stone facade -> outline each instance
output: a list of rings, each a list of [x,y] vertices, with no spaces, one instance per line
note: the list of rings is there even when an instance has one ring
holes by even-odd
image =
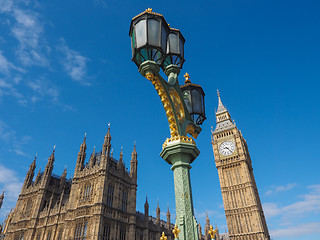
[[[14,210],[8,215],[4,228],[5,239],[12,240],[103,240],[159,240],[162,232],[168,236],[168,240],[173,240],[173,235],[171,231],[174,225],[170,223],[170,211],[167,212],[167,222],[160,220],[160,210],[158,206],[156,218],[149,216],[149,206],[147,200],[145,204],[145,213],[136,212],[137,171],[138,159],[135,145],[131,157],[130,170],[127,170],[123,161],[122,149],[119,160],[115,160],[110,152],[111,146],[111,137],[109,128],[104,140],[102,151],[97,153],[93,151],[87,163],[85,163],[87,146],[85,137],[78,154],[76,166],[72,180],[66,179],[66,170],[59,176],[52,174],[55,156],[53,151],[43,172],[39,171],[34,180],[34,174],[36,166],[36,159],[31,164]]]
[[[252,164],[247,144],[241,133],[232,121],[229,113],[222,103],[218,92],[219,105],[216,114],[216,120],[217,124],[215,129],[212,133],[212,143],[216,167],[218,171],[222,194],[230,239],[235,240],[265,240],[270,238],[258,191],[253,173]]]

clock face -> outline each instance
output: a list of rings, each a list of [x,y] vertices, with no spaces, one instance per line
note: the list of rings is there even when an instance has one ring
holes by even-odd
[[[235,146],[234,142],[230,141],[226,141],[222,143],[221,144],[219,148],[219,151],[222,155],[227,156],[232,154],[235,150]]]

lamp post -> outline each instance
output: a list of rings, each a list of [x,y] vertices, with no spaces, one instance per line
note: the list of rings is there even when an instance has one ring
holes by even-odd
[[[177,228],[180,232],[179,236],[179,240],[198,240],[198,236],[197,223],[194,216],[190,176],[190,165],[200,153],[193,138],[196,138],[201,131],[200,125],[205,120],[204,93],[201,86],[191,83],[189,75],[185,75],[186,80],[184,85],[180,86],[178,80],[178,76],[185,60],[184,57],[184,46],[185,40],[181,32],[177,29],[170,28],[163,16],[160,14],[152,12],[152,8],[147,10],[133,18],[131,22],[129,34],[131,38],[132,50],[132,59],[138,67],[140,73],[150,81],[154,86],[160,98],[165,110],[168,121],[171,137],[164,142],[160,155],[166,162],[170,164],[174,174],[174,180],[176,211],[176,220]],[[168,79],[164,80],[159,73],[161,67]]]

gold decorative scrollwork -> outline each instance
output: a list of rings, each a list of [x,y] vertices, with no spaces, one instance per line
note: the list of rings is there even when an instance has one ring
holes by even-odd
[[[145,74],[145,76],[154,86],[158,94],[165,109],[165,110],[169,124],[170,131],[171,137],[178,136],[178,127],[175,119],[174,110],[170,103],[170,102],[165,92],[165,90],[159,78],[153,74],[149,72]]]
[[[180,122],[181,121],[184,119],[185,115],[183,105],[179,96],[177,92],[174,88],[170,88],[169,93],[175,109],[175,111]]]
[[[186,133],[188,133],[194,137],[196,139],[198,135],[198,133],[196,133],[194,126],[190,124],[188,124],[186,128]]]

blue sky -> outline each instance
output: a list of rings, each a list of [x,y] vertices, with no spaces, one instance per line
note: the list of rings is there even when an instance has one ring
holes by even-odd
[[[163,219],[168,205],[174,218],[174,200],[173,177],[169,166],[159,155],[163,143],[169,135],[167,121],[160,101],[151,83],[141,76],[131,58],[130,39],[128,35],[131,18],[150,7],[156,12],[163,14],[170,26],[180,29],[186,39],[185,50],[186,61],[180,75],[181,83],[185,71],[190,74],[192,82],[201,84],[206,94],[207,119],[202,126],[203,130],[196,142],[201,154],[193,164],[191,175],[195,214],[203,227],[206,209],[212,223],[216,222],[222,233],[226,227],[226,223],[218,176],[214,163],[210,137],[211,126],[215,126],[214,112],[217,106],[216,89],[220,90],[222,99],[247,141],[252,158],[255,177],[272,239],[295,239],[318,240],[320,233],[320,206],[319,153],[320,117],[319,98],[320,62],[319,1],[248,1],[139,1],[69,0],[65,1],[1,0],[0,8],[0,190],[6,189],[5,201],[0,213],[0,222],[15,204],[25,175],[36,153],[38,153],[37,169],[44,168],[52,149],[56,144],[56,157],[54,173],[60,175],[67,166],[68,177],[72,177],[78,151],[85,132],[87,132],[88,156],[94,148],[101,149],[108,122],[111,123],[112,144],[114,156],[118,156],[122,145],[124,150],[124,162],[129,166],[131,151],[136,140],[138,155],[138,181],[137,210],[141,211],[147,194],[153,216],[159,200]]]

